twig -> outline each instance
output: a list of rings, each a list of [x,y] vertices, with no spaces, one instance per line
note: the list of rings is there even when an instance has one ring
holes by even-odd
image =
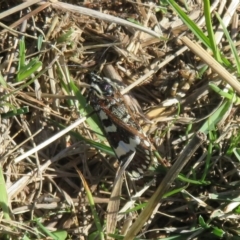
[[[183,151],[173,166],[172,166],[154,194],[149,201],[146,207],[142,212],[134,223],[125,237],[124,240],[128,240],[133,239],[136,234],[140,231],[143,225],[148,219],[151,215],[153,210],[159,202],[163,196],[174,180],[195,152],[206,138],[206,134],[199,132],[197,132],[189,143]]]
[[[115,23],[121,25],[122,25],[125,27],[131,27],[140,31],[142,31],[148,34],[157,38],[160,38],[159,33],[157,33],[153,31],[148,28],[135,24],[123,19],[106,14],[102,13],[101,12],[86,8],[74,5],[61,2],[55,2],[57,3],[52,3],[52,7],[54,8],[61,9],[61,10],[74,12],[79,14],[83,14],[94,18],[98,18],[108,22]]]
[[[34,148],[30,150],[22,155],[21,155],[14,160],[14,163],[17,163],[29,156],[38,151],[47,146],[51,143],[67,133],[68,132],[70,131],[86,120],[86,117],[82,117],[84,118],[79,119],[72,124],[61,131],[45,141]]]
[[[232,75],[219,63],[205,50],[198,44],[197,43],[193,43],[191,40],[186,37],[182,37],[181,39],[185,45],[199,57],[208,65],[224,80],[232,86],[234,90],[236,90],[240,95],[240,84],[238,80]]]

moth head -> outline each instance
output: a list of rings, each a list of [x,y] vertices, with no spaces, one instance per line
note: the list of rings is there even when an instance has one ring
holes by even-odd
[[[104,77],[104,78],[101,77],[93,73],[90,73],[91,87],[92,91],[94,91],[97,96],[102,99],[104,99],[106,97],[111,97],[114,93],[115,89],[113,85],[110,80],[110,79]]]

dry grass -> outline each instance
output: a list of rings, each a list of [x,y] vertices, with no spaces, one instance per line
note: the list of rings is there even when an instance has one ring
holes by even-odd
[[[231,42],[223,33],[215,15],[211,14],[215,41],[221,51],[216,50],[209,34],[207,38],[189,30],[191,21],[183,23],[169,4],[135,1],[100,1],[76,4],[55,2],[33,4],[41,1],[27,1],[20,5],[13,1],[2,1],[0,17],[1,121],[0,149],[1,159],[0,177],[1,227],[0,239],[21,239],[111,239],[131,239],[137,235],[143,239],[214,239],[224,238],[239,239],[239,143],[238,108],[240,88],[235,76],[239,75],[238,56],[231,51]],[[113,186],[117,170],[114,154],[101,132],[96,119],[91,115],[92,109],[87,103],[88,85],[86,74],[92,71],[121,81],[127,86],[121,93],[131,92],[131,97],[138,100],[141,110],[151,122],[142,116],[141,124],[163,160],[167,160],[172,167],[154,169],[157,179],[154,185],[151,177],[145,177],[134,183],[128,178],[121,179]],[[229,31],[237,50],[238,46],[238,15],[236,3],[224,6],[220,4],[211,7],[218,11]],[[193,21],[193,28],[200,27],[205,33],[206,25],[202,14],[203,6],[189,1],[187,6],[181,6]],[[224,7],[229,10],[225,17]]]

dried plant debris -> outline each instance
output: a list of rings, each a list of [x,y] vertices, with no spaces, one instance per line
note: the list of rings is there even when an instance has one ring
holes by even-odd
[[[129,240],[136,236],[146,239],[168,238],[201,239],[239,237],[238,205],[239,183],[239,90],[237,78],[239,69],[238,50],[239,46],[238,31],[238,5],[235,1],[221,2],[211,6],[201,1],[190,2],[172,1],[111,1],[57,2],[27,1],[19,5],[13,0],[1,2],[0,25],[0,119],[1,193],[2,225],[1,238],[19,239],[25,237],[32,239],[42,238],[61,239],[118,239],[122,236]],[[169,173],[176,167],[175,162],[179,163],[180,159],[190,159],[177,177],[173,175],[166,185],[164,197],[156,205],[155,197]],[[208,137],[205,141],[189,150],[191,154],[186,154],[195,136],[203,133]],[[145,221],[141,214],[146,205],[151,216]]]

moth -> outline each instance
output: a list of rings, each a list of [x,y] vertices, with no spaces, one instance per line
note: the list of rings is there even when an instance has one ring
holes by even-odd
[[[131,109],[125,101],[123,96],[120,92],[121,87],[115,82],[105,77],[102,78],[94,73],[89,73],[91,88],[88,99],[91,105],[97,114],[102,125],[102,128],[110,145],[114,151],[117,158],[120,162],[120,166],[124,165],[130,156],[135,153],[134,157],[127,167],[127,171],[133,179],[140,179],[148,169],[151,164],[153,159],[152,152],[153,148],[151,143],[147,136],[145,135],[137,121]]]

